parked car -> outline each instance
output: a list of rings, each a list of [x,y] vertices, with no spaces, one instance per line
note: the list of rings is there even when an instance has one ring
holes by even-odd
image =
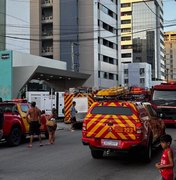
[[[29,123],[28,123],[26,118],[26,114],[30,106],[30,104],[23,100],[18,100],[18,99],[16,100],[0,102],[0,109],[2,109],[4,113],[3,135],[3,138],[5,138],[8,144],[12,146],[16,146],[20,144],[23,137],[24,139],[29,133]],[[48,134],[47,130],[46,125],[41,124],[41,132],[44,133],[48,138]]]
[[[127,151],[134,150],[141,153],[142,157],[145,161],[150,161],[152,152],[152,146],[159,144],[159,140],[162,135],[165,134],[165,126],[163,121],[158,117],[155,111],[152,107],[150,103],[125,102],[111,101],[106,101],[102,102],[96,102],[92,105],[87,114],[85,118],[83,123],[82,134],[82,141],[84,145],[89,145],[91,152],[92,158],[102,158],[105,151]]]

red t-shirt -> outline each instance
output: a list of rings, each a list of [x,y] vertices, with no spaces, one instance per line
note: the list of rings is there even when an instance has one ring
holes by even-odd
[[[173,174],[173,168],[169,167],[171,168],[164,168],[160,170],[161,174],[161,175],[164,179],[165,180],[173,180],[173,176],[174,172]],[[170,150],[173,157],[173,152],[171,148],[168,148],[164,150],[162,155],[160,164],[162,165],[166,165],[170,164],[168,154],[168,153]]]

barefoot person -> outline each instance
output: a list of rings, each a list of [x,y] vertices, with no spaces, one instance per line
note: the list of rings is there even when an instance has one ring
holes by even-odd
[[[40,129],[40,125],[41,113],[40,108],[39,110],[36,106],[36,102],[32,102],[31,104],[31,108],[29,109],[27,113],[26,118],[30,125],[29,131],[30,135],[30,144],[27,146],[31,148],[32,147],[33,137],[34,135],[38,135],[40,143],[40,146],[42,146],[41,140]]]
[[[57,123],[56,122],[57,116],[57,112],[55,108],[53,108],[52,111],[52,113],[48,119],[46,124],[47,124],[49,136],[49,140],[48,144],[54,144],[55,140],[55,132],[57,128]]]

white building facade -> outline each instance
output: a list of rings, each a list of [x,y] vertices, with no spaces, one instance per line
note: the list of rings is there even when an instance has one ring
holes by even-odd
[[[123,64],[122,67],[122,77],[124,80],[122,85],[130,87],[132,86],[136,86],[146,88],[150,88],[152,87],[151,66],[150,64],[146,63],[130,63],[128,64]]]

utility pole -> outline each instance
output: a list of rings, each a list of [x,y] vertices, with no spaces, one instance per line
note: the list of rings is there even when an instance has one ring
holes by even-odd
[[[75,71],[74,66],[74,42],[71,42],[71,61],[72,69],[71,67],[72,71]]]

